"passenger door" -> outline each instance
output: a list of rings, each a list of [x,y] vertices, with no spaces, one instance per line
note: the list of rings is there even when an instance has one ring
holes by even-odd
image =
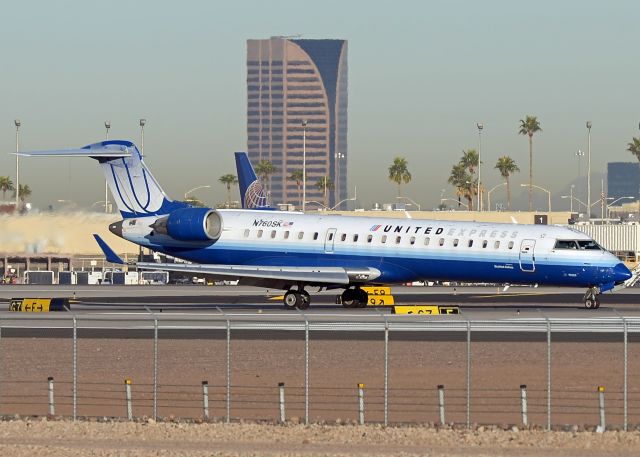
[[[329,228],[327,231],[325,239],[325,253],[333,253],[334,251],[334,246],[336,233],[337,229],[335,228]]]
[[[535,257],[534,253],[535,241],[536,240],[526,239],[522,240],[520,250],[519,259],[521,271],[526,272],[535,272]]]

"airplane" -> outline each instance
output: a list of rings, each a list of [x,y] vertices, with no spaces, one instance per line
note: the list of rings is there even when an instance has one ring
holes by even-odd
[[[81,148],[15,153],[22,156],[90,157],[99,162],[123,219],[108,226],[111,233],[141,246],[191,263],[137,263],[138,268],[205,274],[226,279],[240,279],[238,283],[286,290],[283,301],[287,309],[307,309],[312,301],[307,288],[344,290],[341,295],[343,307],[364,307],[368,297],[362,286],[405,283],[424,279],[509,284],[530,284],[587,288],[583,301],[587,309],[600,307],[599,294],[622,288],[633,275],[620,260],[582,232],[558,226],[347,216],[247,209],[230,209],[196,208],[168,197],[148,169],[138,149],[131,141],[109,140],[88,145]],[[100,237],[95,237],[110,262],[124,263]]]

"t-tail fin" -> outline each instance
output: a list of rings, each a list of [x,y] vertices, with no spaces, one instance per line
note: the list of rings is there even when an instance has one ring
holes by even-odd
[[[235,157],[241,198],[242,208],[247,209],[255,209],[274,210],[267,203],[267,197],[263,185],[257,177],[246,153],[247,152],[236,152]]]
[[[92,144],[79,149],[70,149],[28,152],[21,152],[17,155],[28,156],[87,157],[91,157],[99,162],[118,208],[124,218],[140,217],[167,214],[176,209],[189,206],[187,204],[169,199],[144,163],[142,156],[137,148],[132,142],[120,140],[110,140]]]

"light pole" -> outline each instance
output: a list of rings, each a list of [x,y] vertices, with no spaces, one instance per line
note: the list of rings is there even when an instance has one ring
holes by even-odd
[[[16,183],[15,187],[16,193],[15,208],[14,212],[19,210],[19,191],[20,187],[19,180],[19,155],[16,154]],[[20,152],[19,151],[19,129],[21,125],[21,121],[15,118],[14,123],[16,127],[16,153]]]
[[[302,120],[303,136],[303,192],[302,211],[304,214],[306,207],[306,132],[307,120]]]
[[[491,201],[490,197],[491,193],[499,187],[503,186],[507,184],[506,182],[502,183],[501,183],[495,186],[491,189],[489,190],[487,194],[488,196],[488,206],[489,210],[487,211],[491,211]]]
[[[611,210],[610,208],[616,203],[621,200],[626,199],[630,199],[632,200],[636,198],[631,196],[630,196],[626,196],[624,197],[620,197],[614,200],[614,201],[607,205],[607,218],[610,219],[610,214]]]
[[[108,189],[108,180],[105,180],[105,213],[109,213],[109,208]],[[106,131],[106,133],[105,138],[107,142],[109,139],[109,131],[111,127],[111,125],[110,121],[105,121],[104,124]]]
[[[185,201],[187,199],[187,195],[192,192],[200,189],[207,188],[211,188],[211,185],[200,185],[202,186],[198,186],[191,189],[186,192],[185,191],[184,197]]]
[[[144,159],[144,128],[146,123],[146,119],[142,118],[139,120],[139,124],[141,129],[141,154]]]
[[[574,187],[576,186],[572,185],[570,187],[570,212],[573,213],[573,203]]]
[[[588,131],[588,153],[587,151],[588,157],[588,163],[587,194],[587,202],[588,210],[587,219],[590,219],[591,197],[591,134],[592,122],[587,120],[586,125]]]
[[[336,173],[336,183],[335,187],[337,198],[335,198],[336,201],[340,199],[341,195],[340,175],[341,159],[345,159],[345,155],[344,153],[337,152],[335,153]],[[348,199],[344,199],[341,203],[344,201],[348,201]]]
[[[529,184],[521,184],[521,187],[527,187],[536,188],[545,192],[548,194],[548,212],[551,212],[551,192],[548,190],[544,188],[537,185]]]
[[[421,211],[421,205],[416,202],[410,198],[405,196],[397,196],[396,199],[403,199],[407,200],[412,204],[417,207],[417,211]]]
[[[478,135],[478,175],[477,192],[478,198],[477,207],[478,211],[482,211],[482,201],[480,189],[481,187],[481,144],[482,146],[481,139],[481,134],[484,127],[482,123],[477,123]]]

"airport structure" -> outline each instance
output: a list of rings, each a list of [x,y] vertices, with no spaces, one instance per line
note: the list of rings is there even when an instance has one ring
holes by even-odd
[[[607,195],[615,200],[624,198],[628,196],[633,197],[637,201],[640,197],[640,163],[636,162],[609,162],[607,165]]]
[[[247,145],[249,157],[255,167],[262,160],[270,161],[276,170],[267,180],[271,205],[286,203],[301,206],[302,194],[300,182],[290,178],[292,173],[303,170],[303,162],[306,158],[306,201],[317,201],[332,207],[347,197],[347,111],[348,103],[347,80],[348,73],[346,40],[326,39],[295,39],[284,37],[274,37],[261,40],[247,39]],[[326,177],[331,184],[327,190],[325,203],[325,189],[319,188],[317,183]]]

